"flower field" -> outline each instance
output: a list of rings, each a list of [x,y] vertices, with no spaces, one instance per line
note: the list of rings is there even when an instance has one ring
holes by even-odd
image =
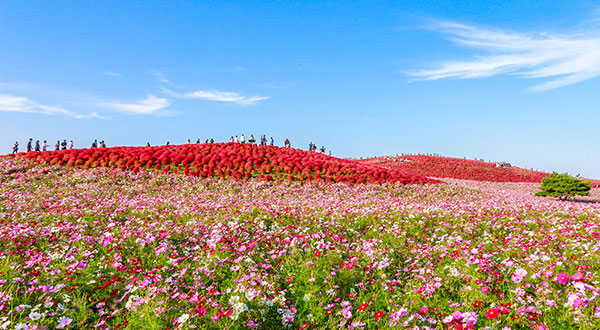
[[[537,184],[447,180],[447,184],[403,185],[399,183],[358,184],[253,180],[233,180],[169,174],[139,165],[135,171],[119,170],[123,163],[78,170],[86,163],[59,166],[6,157],[0,159],[0,329],[253,329],[379,329],[396,328],[427,329],[600,329],[599,281],[600,204],[563,202],[532,196]]]
[[[55,165],[65,165],[85,168],[98,167],[108,167],[132,170],[136,172],[141,169],[153,169],[162,173],[182,173],[186,175],[203,177],[232,178],[238,180],[258,179],[265,181],[281,180],[292,181],[311,181],[359,183],[371,183],[398,182],[408,184],[437,182],[422,176],[408,175],[400,171],[333,157],[318,153],[289,148],[282,148],[271,146],[259,146],[252,144],[228,143],[206,143],[147,147],[128,147],[94,148],[23,153],[16,154],[16,158],[23,158]]]
[[[359,162],[366,164],[378,165],[390,169],[396,169],[408,174],[422,176],[444,178],[453,178],[482,181],[503,182],[541,182],[542,178],[548,176],[547,173],[514,167],[497,167],[495,163],[484,162],[484,161],[455,158],[424,155],[407,155],[399,157],[380,157],[361,160]]]

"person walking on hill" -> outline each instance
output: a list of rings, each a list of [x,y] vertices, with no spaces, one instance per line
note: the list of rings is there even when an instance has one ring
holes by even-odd
[[[234,138],[232,135],[230,138],[230,142],[233,143],[234,142]]]
[[[46,151],[47,149],[47,142],[48,141],[44,140],[42,146],[42,151]]]
[[[60,142],[58,139],[55,145],[55,151],[58,151],[60,148]]]
[[[97,140],[98,139],[95,139],[91,146],[91,148],[97,148],[98,145]]]
[[[311,142],[310,141],[308,150],[311,151],[312,151],[313,147],[313,143]]]
[[[61,150],[66,150],[67,148],[67,143],[65,138],[61,144]]]
[[[242,144],[245,143],[245,138],[244,134],[241,134],[240,139],[240,141]]]
[[[32,150],[32,138],[30,138],[27,144],[27,152],[31,152]]]
[[[105,148],[106,146],[104,141],[102,141],[104,140],[100,141],[99,147],[101,148]]]
[[[13,152],[11,153],[15,154],[18,153],[18,141],[15,141],[13,148]]]
[[[273,146],[274,146],[274,140],[272,136],[270,139],[270,145]]]
[[[284,142],[284,146],[287,148],[291,148],[291,143],[287,137]]]
[[[41,149],[40,145],[40,141],[38,140],[36,140],[35,145],[35,149],[33,149],[37,152],[39,152]]]
[[[68,144],[68,149],[71,150],[73,149],[74,145],[73,141],[71,139],[70,142]]]

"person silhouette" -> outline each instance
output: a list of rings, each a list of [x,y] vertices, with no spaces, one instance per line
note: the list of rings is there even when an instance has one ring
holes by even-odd
[[[19,153],[18,152],[18,145],[19,147],[18,141],[15,141],[13,148],[13,154]]]

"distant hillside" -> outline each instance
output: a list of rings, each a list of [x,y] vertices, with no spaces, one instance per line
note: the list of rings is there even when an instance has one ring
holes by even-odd
[[[541,182],[542,178],[550,174],[547,173],[509,166],[503,167],[496,164],[482,161],[456,158],[422,155],[408,155],[395,157],[380,157],[357,160],[358,163],[373,165],[377,165],[389,169],[398,170],[411,175],[441,178],[452,178],[473,180],[480,181],[503,182]]]
[[[396,182],[407,184],[433,183],[438,181],[417,175],[407,174],[392,168],[383,168],[372,164],[356,162],[351,160],[336,158],[315,152],[296,149],[271,146],[259,146],[251,144],[229,143],[207,143],[146,147],[128,147],[94,148],[24,153],[9,156],[53,164],[85,168],[96,167],[111,167],[137,171],[147,169],[169,173],[181,173],[192,176],[230,178],[238,180],[258,179],[268,181],[274,180],[361,183],[373,183]]]

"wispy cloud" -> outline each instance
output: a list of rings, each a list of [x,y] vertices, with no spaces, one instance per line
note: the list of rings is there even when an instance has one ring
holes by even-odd
[[[286,81],[288,82],[268,83],[252,83],[249,85],[262,88],[275,89],[286,89],[291,88],[299,84],[295,81]]]
[[[170,83],[165,74],[158,70],[152,68],[147,71],[150,75],[154,76],[159,83],[163,83],[166,84]]]
[[[0,111],[9,112],[37,113],[47,115],[65,115],[77,119],[106,118],[99,115],[95,112],[85,115],[79,114],[63,108],[61,107],[43,105],[33,101],[26,97],[9,95],[5,94],[0,94]]]
[[[600,34],[595,32],[564,34],[555,34],[547,32],[533,33],[520,33],[489,29],[449,22],[434,24],[433,29],[447,35],[449,40],[456,44],[470,47],[481,50],[487,53],[470,60],[461,60],[449,61],[435,69],[414,71],[407,74],[425,80],[435,80],[447,78],[467,79],[488,77],[504,74],[512,74],[527,78],[549,78],[551,79],[532,87],[531,91],[541,92],[581,82],[600,75]]]
[[[238,93],[233,92],[211,91],[202,90],[186,93],[177,93],[163,87],[163,91],[172,97],[188,99],[196,99],[214,101],[219,102],[234,103],[246,106],[253,105],[258,102],[269,99],[271,97],[261,96],[244,96]]]
[[[118,77],[122,77],[122,75],[118,73],[110,71],[105,71],[104,74],[108,76]]]
[[[106,104],[107,106],[122,112],[130,114],[151,115],[167,115],[171,113],[164,111],[170,104],[169,100],[165,98],[161,98],[154,96],[156,95],[148,94],[146,98],[135,103],[110,102]]]

